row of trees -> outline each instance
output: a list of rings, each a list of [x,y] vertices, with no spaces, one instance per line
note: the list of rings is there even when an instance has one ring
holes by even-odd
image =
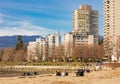
[[[91,62],[89,61],[93,62],[98,61],[102,61],[102,59],[104,55],[103,49],[103,45],[90,45],[74,46],[74,47],[69,45],[69,46],[66,47],[62,46],[55,47],[55,46],[48,50],[47,51],[45,59],[45,61],[49,61],[64,62]],[[39,56],[40,55],[36,55],[41,59],[38,61],[41,61],[43,55]]]

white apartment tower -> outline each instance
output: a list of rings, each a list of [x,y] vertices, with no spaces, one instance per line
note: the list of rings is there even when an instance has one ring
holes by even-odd
[[[98,11],[96,10],[92,10],[92,7],[88,5],[81,5],[78,9],[74,10],[73,15],[73,31],[75,39],[78,38],[79,39],[83,39],[81,40],[87,42],[89,37],[88,35],[93,35],[93,44],[98,44]],[[85,37],[85,41],[84,39]]]
[[[33,60],[37,61],[40,60],[45,61],[48,55],[47,50],[48,52],[48,44],[45,40],[44,38],[37,38],[36,41],[31,41],[33,42],[30,41],[27,47],[27,61]]]
[[[120,35],[120,0],[104,0],[104,45],[105,55],[107,58],[108,59],[112,61],[117,61],[118,57],[117,54],[117,50],[116,52],[117,48],[117,39]]]
[[[34,41],[30,42],[29,43],[27,47],[27,61],[30,61],[32,58],[32,60],[37,59],[36,50],[36,42],[32,42]]]
[[[43,60],[41,61],[45,61],[48,55],[47,51],[48,53],[48,44],[45,39],[46,38],[37,38],[36,41],[36,52],[38,59]]]
[[[51,46],[60,46],[62,41],[62,38],[60,32],[56,32],[55,34],[49,34],[46,36],[47,42],[48,40],[48,45]]]

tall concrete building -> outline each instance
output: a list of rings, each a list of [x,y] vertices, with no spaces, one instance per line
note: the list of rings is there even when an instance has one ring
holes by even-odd
[[[48,45],[51,46],[57,46],[61,45],[62,39],[60,32],[56,32],[55,34],[48,34],[46,37],[47,42],[48,40]]]
[[[62,44],[65,46],[69,45],[68,46],[70,45],[73,46],[72,43],[73,45],[73,32],[69,32],[65,34],[64,34],[62,38]]]
[[[36,52],[36,42],[31,41],[31,43],[30,41],[27,47],[27,61],[28,61],[32,60],[37,59]]]
[[[86,42],[89,36],[87,35],[93,35],[93,44],[98,44],[98,11],[96,10],[92,10],[92,7],[88,5],[81,5],[78,9],[74,10],[73,15],[73,28],[74,38],[83,39],[81,40]]]
[[[36,52],[38,59],[43,60],[41,61],[45,61],[48,55],[47,50],[48,52],[48,42],[46,42],[45,38],[37,38],[36,41]]]
[[[33,60],[37,60],[35,61],[40,60],[45,61],[48,55],[47,50],[48,52],[48,44],[45,40],[44,38],[37,38],[36,41],[32,42],[30,41],[27,47],[27,59],[28,61]]]
[[[117,50],[116,52],[117,48],[117,37],[119,37],[120,35],[120,0],[104,0],[104,9],[103,7],[104,11],[104,45],[105,55],[107,58],[108,59],[112,61],[116,61],[118,59],[117,54]]]

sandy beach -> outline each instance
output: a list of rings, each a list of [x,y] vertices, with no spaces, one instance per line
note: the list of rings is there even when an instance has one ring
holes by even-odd
[[[109,71],[93,71],[90,73],[85,73],[85,76],[81,77],[76,77],[75,73],[71,72],[73,73],[69,73],[69,76],[55,76],[55,74],[45,74],[34,76],[25,76],[9,77],[0,77],[0,84],[120,84],[120,68],[117,69]]]

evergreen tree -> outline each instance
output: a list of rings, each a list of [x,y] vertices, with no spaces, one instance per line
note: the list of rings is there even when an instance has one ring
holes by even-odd
[[[16,48],[14,49],[19,50],[23,48],[23,46],[22,35],[21,37],[19,34],[18,39],[18,43],[16,44]]]

